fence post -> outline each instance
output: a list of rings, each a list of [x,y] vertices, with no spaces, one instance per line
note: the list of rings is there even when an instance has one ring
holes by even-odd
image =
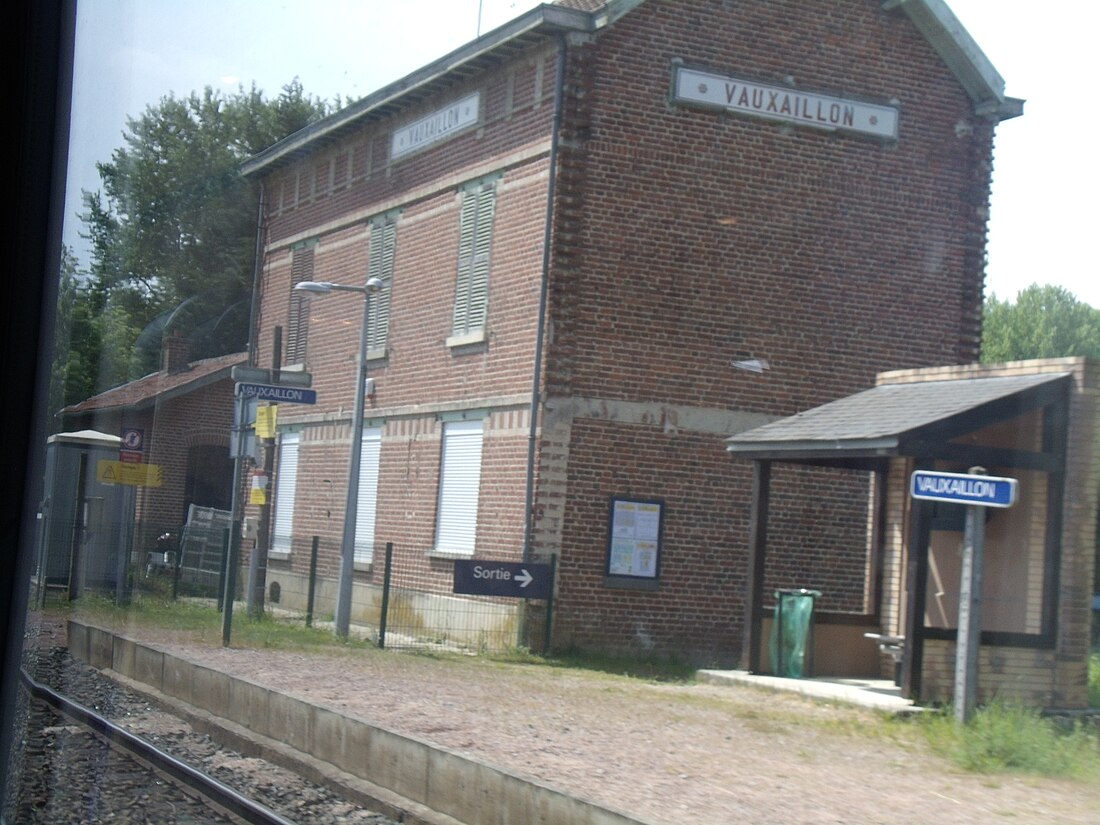
[[[392,557],[393,546],[392,542],[387,542],[385,548],[385,569],[383,583],[383,588],[378,643],[378,648],[384,650],[387,620],[391,579]]]
[[[222,562],[219,569],[219,575],[217,589],[217,611],[222,612],[224,605],[225,583],[229,563],[230,547],[230,540],[228,531],[223,531],[223,543]],[[182,532],[181,534],[177,554],[182,564],[183,544]]]
[[[550,651],[552,635],[552,622],[554,593],[556,578],[555,579],[557,555],[550,555],[550,569],[549,576],[550,586],[546,602],[545,634],[543,656],[549,655]]]
[[[174,561],[172,568],[171,599],[174,601],[178,600],[178,592],[181,573],[183,544],[181,531],[180,536],[175,543],[176,548],[173,555]],[[220,592],[222,571],[219,571],[219,592],[218,597],[220,601],[221,596]]]
[[[228,647],[230,642],[233,608],[237,580],[236,569],[239,562],[239,550],[241,526],[240,520],[233,522],[228,531],[228,561],[225,578],[225,591],[223,615],[223,646]]]
[[[306,627],[312,627],[315,595],[317,562],[318,555],[319,537],[315,535],[312,538],[307,597]]]

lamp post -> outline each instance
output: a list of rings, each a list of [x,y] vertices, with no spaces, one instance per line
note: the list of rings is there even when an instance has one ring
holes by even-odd
[[[364,309],[360,333],[357,374],[353,410],[352,431],[347,482],[346,501],[341,548],[341,559],[335,615],[335,632],[342,638],[347,638],[349,631],[354,564],[354,550],[358,503],[363,424],[366,388],[370,303],[371,294],[379,291],[383,286],[382,280],[376,277],[370,277],[364,286],[345,285],[328,282],[305,281],[295,285],[294,290],[323,294],[335,291],[355,292],[364,294]]]

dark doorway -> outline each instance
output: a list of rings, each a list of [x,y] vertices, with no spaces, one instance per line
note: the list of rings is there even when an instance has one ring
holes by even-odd
[[[189,449],[183,512],[185,517],[191,504],[223,510],[231,509],[233,468],[233,462],[225,445],[198,445]]]

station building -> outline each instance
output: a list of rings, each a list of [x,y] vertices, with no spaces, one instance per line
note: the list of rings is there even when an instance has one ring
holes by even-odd
[[[293,289],[304,280],[359,286],[378,276],[384,288],[371,298],[353,621],[364,621],[380,579],[379,547],[394,544],[393,573],[404,585],[450,599],[454,559],[556,560],[554,646],[682,657],[707,665],[737,662],[760,595],[782,587],[814,587],[821,627],[879,627],[882,586],[871,564],[874,472],[783,464],[771,474],[767,572],[750,587],[753,464],[729,459],[727,438],[872,386],[878,372],[974,362],[978,359],[994,128],[1023,109],[942,0],[572,0],[543,5],[271,147],[244,164],[244,174],[263,183],[262,259],[251,362],[281,365],[311,373],[317,404],[279,406],[273,538],[266,571],[288,604],[304,593],[312,535],[338,547],[364,300],[355,294],[313,295]],[[848,668],[879,668],[873,645],[861,640]],[[339,560],[331,550],[319,559],[321,578],[334,583]]]

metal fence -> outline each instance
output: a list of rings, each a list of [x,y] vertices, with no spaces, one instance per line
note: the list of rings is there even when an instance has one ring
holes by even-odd
[[[544,652],[548,646],[552,601],[463,595],[453,594],[442,588],[428,589],[400,584],[401,572],[395,569],[393,543],[386,543],[384,552],[377,555],[381,581],[369,591],[362,588],[353,591],[353,633],[370,637],[381,649],[452,652],[476,654],[504,652],[521,648]],[[318,540],[314,538],[311,553],[310,575],[306,611],[306,624],[314,623],[315,594],[319,585],[316,569]]]
[[[44,603],[47,585],[71,598],[94,593],[121,600],[140,594],[177,598],[182,596],[214,599],[221,609],[229,570],[226,563],[230,533],[229,514],[222,511],[190,512],[187,524],[140,522],[129,526],[130,531],[105,529],[79,539],[83,542],[74,553],[68,537],[75,530],[60,530],[66,540],[41,548],[38,596]],[[545,652],[549,644],[553,599],[528,599],[454,594],[445,573],[439,570],[433,587],[410,586],[409,580],[423,581],[423,571],[402,570],[395,564],[393,543],[386,543],[384,551],[376,553],[373,574],[358,579],[353,589],[352,632],[386,649],[470,653],[497,653],[520,649]],[[306,596],[292,604],[270,602],[269,607],[314,625],[316,613],[327,621],[331,616],[336,585],[330,564],[328,579],[317,574],[318,537],[312,538]],[[247,571],[233,578],[234,600],[243,598]],[[335,544],[324,549],[327,562],[340,551]],[[276,580],[280,571],[268,567],[268,583]],[[300,579],[306,576],[298,567],[289,572]],[[92,553],[92,537],[100,542]],[[105,542],[107,534],[118,538]],[[295,552],[307,550],[296,545]]]

